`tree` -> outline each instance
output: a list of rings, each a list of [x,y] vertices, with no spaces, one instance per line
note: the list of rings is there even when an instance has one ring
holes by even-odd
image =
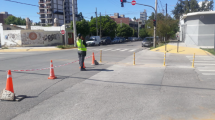
[[[136,17],[132,18],[135,20],[136,20]]]
[[[10,24],[21,25],[26,25],[26,21],[23,17],[23,19],[20,17],[10,16],[4,20],[5,24],[10,25]]]
[[[190,0],[190,10],[191,12],[195,12],[199,11],[199,6],[197,1],[195,0]]]
[[[76,24],[77,33],[81,33],[85,38],[90,32],[90,29],[89,22],[88,22],[84,19],[80,21],[75,22],[77,23]],[[73,22],[71,22],[71,29],[73,29]]]
[[[124,37],[128,37],[132,36],[133,32],[132,28],[128,25],[123,23],[122,24],[122,28],[120,24],[117,25],[117,36]]]
[[[79,20],[77,21],[80,21],[84,19],[84,18],[82,14],[82,13],[81,11],[78,15],[77,19]]]
[[[93,16],[91,16],[91,21],[93,18]]]
[[[115,35],[115,31],[117,27],[117,25],[115,21],[108,16],[107,15],[105,16],[101,16],[101,25],[102,36],[109,36],[114,37]],[[90,31],[91,35],[95,35],[97,34],[96,32],[96,18],[93,18],[89,23],[90,27]],[[100,33],[100,18],[98,20],[97,18],[98,22],[98,30]]]
[[[139,34],[140,37],[142,38],[149,37],[149,35],[146,29],[145,28],[141,28],[143,29],[140,29]]]

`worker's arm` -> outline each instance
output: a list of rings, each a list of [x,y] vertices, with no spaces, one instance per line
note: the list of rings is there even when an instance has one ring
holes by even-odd
[[[84,44],[86,48],[87,46],[86,41],[84,39],[83,41],[83,45]]]

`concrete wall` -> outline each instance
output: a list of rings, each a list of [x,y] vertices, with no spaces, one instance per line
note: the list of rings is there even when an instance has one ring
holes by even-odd
[[[190,45],[205,46],[212,46],[214,45],[215,35],[215,30],[214,32],[215,26],[215,15],[211,14],[209,15],[201,15],[189,16],[185,19],[185,23],[187,26],[186,28],[185,43]]]
[[[60,31],[49,31],[33,30],[22,30],[21,32],[22,42],[22,46],[46,46],[55,45],[59,45],[63,44],[62,37],[62,35],[58,32]]]
[[[1,45],[8,46],[42,46],[59,45],[63,44],[63,42],[62,35],[58,32],[60,31],[52,31],[34,30],[4,30],[3,32],[3,36],[1,40]]]
[[[3,33],[3,39],[1,39],[1,46],[21,46],[22,45],[21,38],[21,30],[4,30]]]
[[[31,26],[31,30],[38,30],[51,31],[57,31],[64,30],[64,26],[52,26],[48,27],[38,26]],[[26,29],[26,26],[22,25],[17,25],[18,27]]]

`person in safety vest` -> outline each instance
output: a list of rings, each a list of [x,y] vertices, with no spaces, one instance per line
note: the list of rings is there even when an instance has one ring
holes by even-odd
[[[77,43],[78,51],[79,61],[79,65],[80,63],[81,69],[79,70],[84,71],[86,71],[85,67],[84,69],[83,66],[84,60],[86,55],[87,47],[86,49],[87,45],[85,41],[84,39],[83,41],[83,37],[79,32],[78,37],[80,39],[78,39],[76,43]]]

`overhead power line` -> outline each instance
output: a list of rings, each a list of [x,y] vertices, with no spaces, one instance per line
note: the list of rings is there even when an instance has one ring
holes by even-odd
[[[15,1],[9,0],[4,0],[7,1],[12,2],[20,4],[28,5],[38,7],[40,6],[36,5],[25,3]]]

